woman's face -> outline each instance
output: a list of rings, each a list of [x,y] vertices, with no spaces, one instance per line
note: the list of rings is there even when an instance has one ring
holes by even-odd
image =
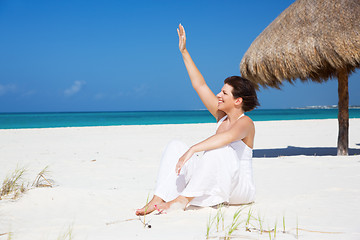
[[[225,111],[234,107],[234,104],[236,100],[233,96],[232,92],[233,88],[231,85],[225,84],[224,85],[221,90],[220,93],[217,94],[218,102],[218,109],[224,111]]]

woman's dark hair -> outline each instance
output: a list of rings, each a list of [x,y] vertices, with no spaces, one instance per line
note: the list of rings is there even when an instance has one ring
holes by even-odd
[[[258,101],[256,92],[255,87],[252,82],[246,79],[239,76],[232,76],[225,79],[224,83],[229,85],[233,87],[232,93],[235,99],[240,97],[244,100],[243,101],[242,109],[246,112],[253,110],[255,108],[260,105]]]

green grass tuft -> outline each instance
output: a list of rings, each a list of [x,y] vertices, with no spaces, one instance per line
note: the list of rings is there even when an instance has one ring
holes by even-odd
[[[285,222],[285,217],[283,214],[283,233],[286,233]]]
[[[248,226],[250,226],[250,222],[253,217],[252,214],[253,216],[253,212],[252,208],[249,208],[249,210],[247,216],[246,222],[245,225],[245,229],[246,231],[250,231],[250,227]]]
[[[224,230],[224,217],[223,204],[220,204],[216,215],[215,217],[216,223],[216,228],[218,233],[219,229],[220,221],[222,224],[222,230]]]
[[[215,217],[213,218],[212,219],[211,215],[210,213],[208,221],[206,225],[206,239],[209,239],[210,235],[210,232],[215,219]]]
[[[58,237],[57,240],[72,240],[73,238],[73,225],[70,225],[67,230]]]
[[[145,229],[147,225],[147,224],[145,220],[147,219],[145,218],[147,213],[147,211],[149,207],[148,202],[149,204],[149,199],[150,193],[148,193],[148,194],[145,207],[145,211],[143,217],[143,224]]]
[[[260,213],[258,213],[258,217],[259,227],[260,233],[262,234],[264,230],[263,229],[263,220],[261,218]]]
[[[230,239],[232,234],[238,227],[243,221],[240,220],[241,213],[244,208],[240,208],[234,213],[232,222],[229,227],[229,229],[226,235],[225,239],[228,240]]]

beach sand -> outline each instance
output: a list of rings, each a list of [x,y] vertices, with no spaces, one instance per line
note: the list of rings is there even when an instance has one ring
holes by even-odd
[[[216,214],[217,209],[209,207],[205,208],[191,207],[185,211],[177,211],[162,215],[150,214],[145,219],[152,227],[144,228],[138,217],[134,215],[135,209],[145,204],[148,194],[152,195],[162,151],[168,142],[173,139],[179,139],[190,145],[202,140],[214,133],[215,124],[186,124],[180,125],[124,126],[36,129],[0,130],[0,182],[18,167],[23,167],[27,170],[22,181],[32,183],[40,171],[48,165],[49,172],[44,175],[55,183],[52,188],[32,188],[15,200],[4,197],[0,202],[0,234],[12,232],[11,239],[75,239],[205,239],[208,219]],[[245,206],[224,206],[225,228],[231,224],[233,214],[241,207],[245,208],[242,218],[246,217],[248,210],[252,209],[254,217],[262,219],[263,229],[273,229],[277,221],[277,239],[309,239],[360,239],[360,119],[350,119],[349,156],[336,157],[337,129],[337,119],[326,120],[306,120],[255,122],[256,134],[253,163],[253,169],[257,192],[255,203]],[[254,229],[250,232],[245,231],[244,223],[232,235],[248,239],[270,239],[269,233],[260,233]],[[225,236],[224,231],[217,232],[214,224],[210,231],[210,236],[218,238]],[[260,229],[259,222],[252,219],[252,227]],[[286,222],[285,229],[288,233],[282,233],[284,217]],[[0,235],[0,239],[8,239],[8,234]],[[71,237],[65,237],[70,231]]]

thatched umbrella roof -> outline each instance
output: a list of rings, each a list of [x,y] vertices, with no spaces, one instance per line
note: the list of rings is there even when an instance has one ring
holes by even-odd
[[[240,68],[242,76],[260,85],[279,88],[283,80],[291,82],[297,79],[304,81],[310,79],[317,82],[321,82],[336,76],[338,80],[339,108],[338,120],[339,124],[338,147],[338,155],[348,155],[348,134],[349,120],[348,105],[349,101],[348,88],[348,75],[360,66],[360,0],[297,0],[279,15],[253,42],[241,61]]]
[[[278,16],[253,42],[241,61],[240,68],[242,76],[259,84],[264,86],[279,87],[284,79],[291,82],[297,79],[306,80],[311,79],[317,82],[325,81],[331,77],[336,76],[338,69],[343,69],[350,73],[356,68],[360,66],[360,0],[298,0],[291,5]]]

